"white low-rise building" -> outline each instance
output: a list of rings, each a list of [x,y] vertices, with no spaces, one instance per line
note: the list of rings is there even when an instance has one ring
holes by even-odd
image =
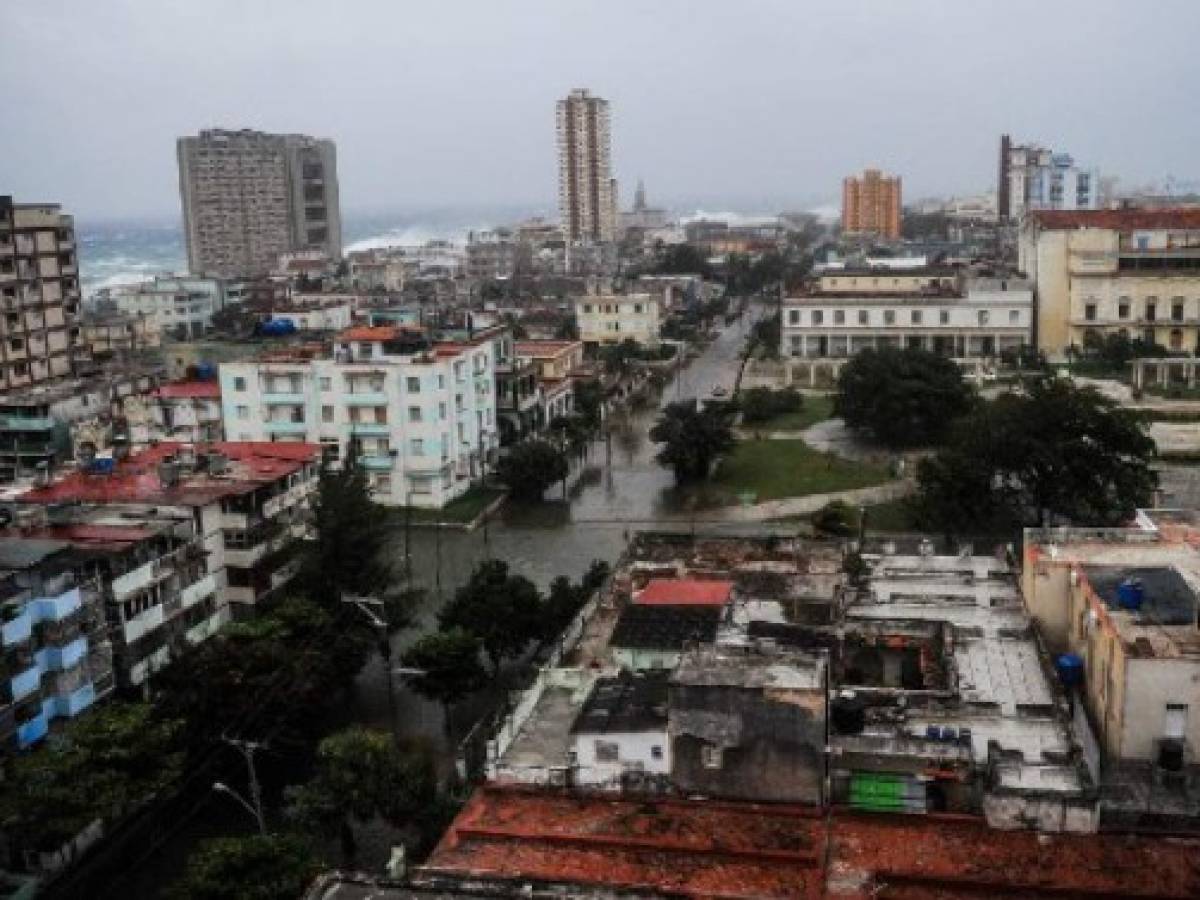
[[[976,365],[1032,343],[1033,298],[1030,284],[1019,278],[965,279],[953,271],[929,270],[884,271],[847,269],[823,274],[813,288],[782,301],[781,352],[786,359],[797,361],[845,361],[862,350],[888,347],[925,349]],[[801,381],[817,377],[815,368],[797,373]]]
[[[374,495],[383,504],[438,508],[467,492],[473,480],[483,476],[498,445],[495,384],[496,342],[507,332],[492,328],[453,342],[433,342],[419,327],[357,326],[339,334],[331,355],[320,358],[298,351],[278,351],[252,361],[221,364],[220,376],[225,434],[232,440],[269,441],[306,441],[323,445],[328,459],[343,460],[355,445],[361,465],[368,471]]]
[[[128,315],[154,318],[158,332],[181,340],[186,340],[203,336],[212,326],[212,316],[225,306],[225,286],[221,280],[209,278],[163,276],[144,283],[119,289],[108,296],[119,311]]]
[[[646,346],[655,346],[659,343],[662,317],[662,300],[660,296],[641,293],[637,294],[589,294],[575,300],[575,312],[580,338],[586,344],[611,344],[631,340]]]
[[[273,305],[269,313],[270,320],[290,321],[299,331],[340,331],[350,327],[353,323],[358,297],[352,294],[296,294],[286,303]]]

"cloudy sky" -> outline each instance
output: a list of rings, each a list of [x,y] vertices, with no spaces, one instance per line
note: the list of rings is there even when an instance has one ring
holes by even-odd
[[[774,211],[835,200],[841,176],[871,163],[903,175],[907,197],[987,190],[994,182],[996,144],[1001,130],[1071,152],[1132,184],[1165,177],[1200,178],[1200,52],[1200,1],[1048,0],[820,0],[489,0],[0,0],[0,191],[24,200],[59,200],[85,217],[172,214],[178,209],[174,138],[212,125],[303,132],[336,139],[344,208],[354,211],[553,203],[555,187],[554,99],[584,85],[612,102],[615,165],[626,203],[640,175],[653,199],[674,206]]]

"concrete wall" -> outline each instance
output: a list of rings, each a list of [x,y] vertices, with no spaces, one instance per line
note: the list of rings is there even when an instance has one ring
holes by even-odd
[[[1054,653],[1064,653],[1069,649],[1069,623],[1071,606],[1070,589],[1070,566],[1046,560],[1034,560],[1027,553],[1022,573],[1022,591],[1027,612],[1034,620],[1048,649]]]
[[[823,691],[767,690],[717,686],[671,685],[669,723],[672,783],[681,791],[737,800],[812,803],[823,802],[825,726],[825,699]],[[720,767],[706,765],[704,747],[720,747]]]
[[[1157,751],[1156,741],[1165,736],[1166,704],[1188,705],[1185,739],[1194,752],[1200,748],[1200,659],[1128,659],[1125,664],[1126,684],[1120,743],[1122,758],[1154,759]]]
[[[1012,793],[987,793],[983,800],[983,811],[989,827],[1005,830],[1022,830],[1032,828],[1042,832],[1095,833],[1099,825],[1099,806],[1097,802],[1084,799],[1067,799]]]
[[[1041,234],[1036,245],[1036,268],[1037,276],[1035,292],[1035,338],[1037,347],[1052,359],[1060,360],[1069,344],[1070,284],[1067,260],[1068,231],[1048,231]]]
[[[670,750],[666,729],[656,731],[611,733],[573,734],[571,747],[577,767],[573,776],[575,786],[606,790],[622,790],[625,778],[646,776],[664,783],[670,771]],[[597,743],[614,743],[618,749],[618,759],[614,761],[601,761],[596,758]]]

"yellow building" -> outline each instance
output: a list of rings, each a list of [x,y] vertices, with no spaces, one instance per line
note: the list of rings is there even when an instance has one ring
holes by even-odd
[[[656,346],[660,343],[661,311],[662,298],[656,295],[646,294],[596,294],[581,297],[575,300],[575,311],[580,340],[593,345],[621,343],[626,340],[632,340],[644,346]]]
[[[1082,347],[1088,338],[1117,332],[1156,343],[1171,351],[1192,352],[1200,347],[1200,209],[1157,209],[1045,211],[1031,212],[1024,219],[1019,242],[1019,266],[1036,284],[1035,342],[1053,361],[1065,358],[1068,347]]]
[[[901,234],[901,180],[899,176],[888,176],[875,169],[866,169],[861,177],[853,176],[845,178],[843,182],[842,229],[849,233],[874,233],[884,237],[898,239]]]
[[[1026,605],[1051,652],[1076,654],[1083,662],[1081,695],[1101,752],[1108,762],[1141,761],[1156,763],[1167,772],[1193,764],[1200,744],[1200,633],[1197,627],[1200,556],[1195,512],[1153,511],[1139,514],[1140,527],[1125,529],[1064,529],[1026,532],[1022,586]]]

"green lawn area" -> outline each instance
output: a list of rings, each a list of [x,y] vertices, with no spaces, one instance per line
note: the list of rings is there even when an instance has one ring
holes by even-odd
[[[729,492],[733,499],[744,493],[754,493],[756,502],[852,489],[884,483],[891,479],[885,466],[847,461],[835,455],[816,451],[801,440],[780,440],[742,441],[721,463],[712,480],[715,487]]]
[[[764,431],[798,431],[806,429],[833,416],[833,395],[805,395],[802,410],[777,416],[766,422],[751,425],[743,423],[742,428],[747,431],[759,430]]]
[[[866,507],[868,532],[911,532],[920,530],[916,524],[910,509],[911,498],[902,498]]]
[[[411,523],[416,524],[430,524],[438,522],[468,523],[475,519],[487,506],[504,493],[501,489],[486,487],[474,487],[461,497],[456,499],[441,509],[427,509],[414,507],[411,511]],[[395,523],[402,527],[405,520],[405,509],[398,508],[393,511]]]

